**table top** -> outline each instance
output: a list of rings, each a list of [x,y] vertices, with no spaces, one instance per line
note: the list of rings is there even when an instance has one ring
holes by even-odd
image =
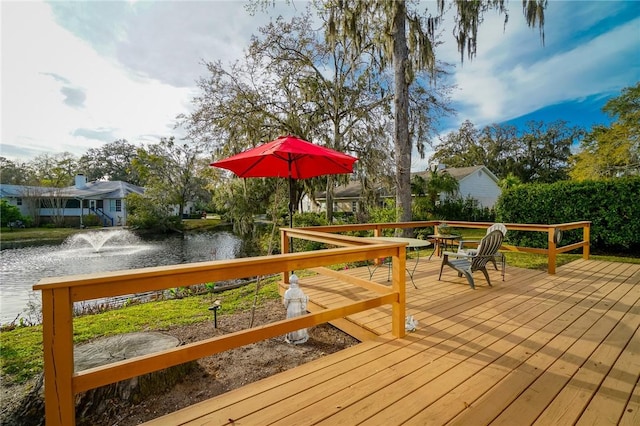
[[[447,240],[448,239],[457,239],[461,237],[461,235],[453,234],[443,234],[439,235],[428,235],[428,238],[437,239]]]
[[[424,240],[415,238],[393,237],[367,237],[370,239],[388,242],[398,242],[407,243],[407,247],[415,248],[420,247],[426,247],[432,245],[428,240]]]

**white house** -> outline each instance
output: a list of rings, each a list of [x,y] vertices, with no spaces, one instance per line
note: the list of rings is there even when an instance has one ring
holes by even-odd
[[[5,199],[11,204],[18,206],[24,216],[38,216],[41,220],[50,221],[58,217],[66,222],[82,225],[88,217],[93,216],[104,226],[124,226],[127,222],[126,196],[132,193],[144,194],[144,188],[121,181],[103,181],[87,182],[86,177],[80,173],[75,179],[75,185],[62,188],[9,185],[0,185],[0,196]]]
[[[499,180],[485,165],[457,168],[447,168],[443,165],[438,165],[438,173],[447,173],[453,177],[458,181],[459,187],[457,196],[464,199],[471,198],[477,201],[479,206],[490,208],[494,206],[501,194],[501,190],[498,184]],[[412,177],[415,175],[419,175],[428,180],[431,171],[412,173]],[[443,200],[447,197],[445,193],[440,196]]]
[[[458,168],[447,168],[442,165],[438,165],[438,173],[448,173],[458,181],[459,187],[458,193],[454,197],[463,199],[470,198],[475,199],[480,207],[493,208],[501,193],[497,178],[486,166],[477,166]],[[354,212],[358,211],[361,195],[361,184],[353,181],[346,185],[335,188],[333,200],[335,212]],[[307,196],[303,201],[303,205],[306,210],[314,212],[326,211],[326,192],[318,192],[313,203]],[[395,198],[393,191],[388,191],[383,188],[378,188],[377,193],[381,200],[388,198]],[[428,180],[431,172],[427,171],[412,173],[412,177],[418,174]],[[447,198],[448,194],[441,194],[442,201]]]
[[[335,188],[333,196],[333,212],[347,212],[356,213],[359,209],[362,197],[362,189],[361,182],[357,181],[351,181],[346,185],[342,185]],[[326,211],[326,191],[315,193],[315,201],[306,195],[302,199],[303,210],[311,212],[322,212]],[[382,187],[376,188],[376,193],[380,200],[396,197],[394,194]]]
[[[0,199],[6,200],[10,205],[18,207],[22,216],[27,216],[31,215],[31,213],[27,199],[34,194],[39,194],[50,188],[31,186],[18,185],[0,184]]]

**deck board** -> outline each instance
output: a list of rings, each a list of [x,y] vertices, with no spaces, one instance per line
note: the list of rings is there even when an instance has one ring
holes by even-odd
[[[149,424],[261,424],[324,424],[328,425],[383,424],[575,424],[638,424],[640,403],[640,265],[582,260],[560,267],[555,275],[507,266],[505,282],[498,271],[490,271],[493,288],[478,273],[475,291],[450,268],[438,282],[439,260],[420,260],[414,276],[417,290],[407,281],[407,314],[418,320],[418,329],[402,339],[391,338],[390,307],[383,307],[350,317],[349,320],[381,336],[374,339],[154,420]],[[346,285],[334,277],[314,275],[301,278],[301,286],[318,309],[370,296],[373,292]],[[373,276],[374,281],[387,286],[387,270],[380,267]],[[365,266],[343,272],[369,280],[369,272]]]

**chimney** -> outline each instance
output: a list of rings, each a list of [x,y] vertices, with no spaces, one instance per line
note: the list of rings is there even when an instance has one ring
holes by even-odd
[[[87,180],[85,176],[82,174],[77,174],[75,177],[75,188],[78,189],[82,189],[86,187]]]

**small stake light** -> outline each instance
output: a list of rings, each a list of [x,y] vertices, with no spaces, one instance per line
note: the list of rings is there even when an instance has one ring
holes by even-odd
[[[217,328],[217,312],[221,307],[221,301],[219,300],[215,300],[213,306],[209,307],[208,309],[211,311],[213,311],[214,319],[214,328],[218,329]]]

